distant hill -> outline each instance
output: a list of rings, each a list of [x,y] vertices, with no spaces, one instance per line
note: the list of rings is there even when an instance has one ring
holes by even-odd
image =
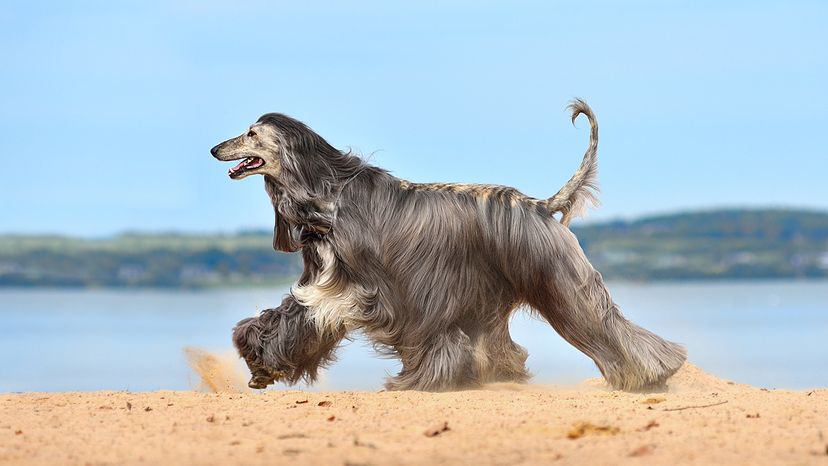
[[[58,236],[0,236],[0,286],[122,287],[198,288],[202,287],[268,285],[287,282],[301,272],[301,260],[299,256],[273,252],[271,235],[263,231],[234,235],[146,234],[125,234],[106,239],[83,239]]]
[[[573,228],[594,266],[608,278],[634,280],[824,277],[828,276],[828,212],[778,209],[747,210],[732,209],[656,216],[625,222],[618,221]]]
[[[748,210],[733,209],[654,216],[631,221],[616,221],[578,226],[572,228],[594,265],[607,279],[644,281],[657,280],[828,277],[828,212],[778,209]],[[125,234],[105,239],[85,239],[57,236],[0,235],[0,286],[121,287],[189,287],[270,285],[289,282],[300,273],[301,263],[299,256],[273,252],[270,231],[254,231],[231,235],[157,234]]]

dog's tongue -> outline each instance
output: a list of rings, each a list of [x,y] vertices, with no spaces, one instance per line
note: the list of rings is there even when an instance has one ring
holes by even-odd
[[[242,170],[246,163],[246,159],[240,162],[235,166],[230,169],[230,173],[233,174],[238,172]]]

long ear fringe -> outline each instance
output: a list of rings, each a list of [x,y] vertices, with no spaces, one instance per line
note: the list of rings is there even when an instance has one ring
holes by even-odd
[[[277,208],[274,208],[275,221],[273,243],[274,250],[285,252],[294,252],[301,249],[301,242],[296,228],[292,227],[278,212]]]

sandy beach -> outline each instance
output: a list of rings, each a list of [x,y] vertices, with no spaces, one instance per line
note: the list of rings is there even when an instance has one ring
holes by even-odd
[[[688,364],[672,379],[665,393],[635,394],[610,390],[600,379],[569,387],[499,384],[480,390],[446,393],[388,392],[313,392],[270,390],[260,393],[204,393],[195,391],[56,393],[0,394],[0,464],[67,464],[90,465],[123,464],[499,464],[828,464],[828,389],[792,391],[757,388],[717,379]]]

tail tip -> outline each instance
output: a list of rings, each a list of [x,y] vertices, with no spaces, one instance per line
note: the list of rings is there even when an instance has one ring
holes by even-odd
[[[578,115],[585,114],[590,117],[592,113],[590,106],[583,99],[575,97],[571,100],[567,106],[567,108],[571,114],[571,121],[574,126]]]

